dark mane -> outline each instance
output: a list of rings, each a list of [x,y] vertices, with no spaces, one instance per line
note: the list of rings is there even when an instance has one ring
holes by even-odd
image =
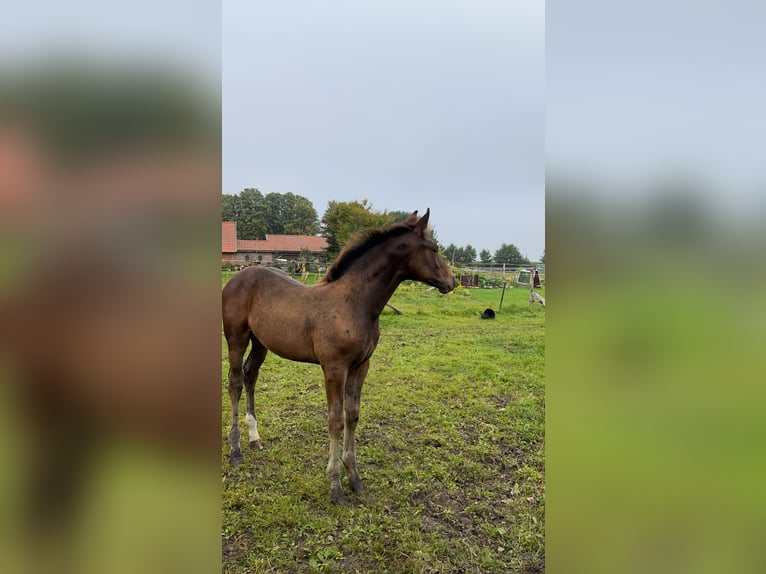
[[[405,223],[399,223],[386,227],[359,231],[343,249],[338,257],[328,269],[323,280],[327,283],[338,280],[341,277],[366,253],[371,249],[385,242],[389,239],[406,233],[412,231],[412,226]]]

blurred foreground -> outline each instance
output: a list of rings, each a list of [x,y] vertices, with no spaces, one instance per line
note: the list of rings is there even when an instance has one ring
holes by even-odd
[[[219,369],[220,319],[216,302],[220,293],[217,247],[220,187],[220,106],[209,87],[185,72],[154,62],[69,58],[60,56],[5,67],[0,73],[0,256],[0,467],[0,549],[4,572],[212,572],[220,565],[220,406]]]
[[[766,438],[766,353],[766,256],[766,172],[762,159],[766,117],[762,112],[766,75],[763,71],[765,5],[751,2],[626,2],[549,0],[546,4],[547,321],[546,389],[547,567],[551,573],[763,573],[766,555],[762,540],[766,527],[766,460],[762,453]]]
[[[727,200],[693,185],[688,180],[649,184],[632,182],[629,189],[572,178],[550,177],[547,192],[548,296],[546,438],[547,515],[547,565],[550,572],[671,572],[761,572],[766,562],[762,536],[766,528],[766,500],[761,487],[766,481],[765,437],[766,359],[763,349],[766,338],[766,267],[763,256],[765,203],[733,216],[717,205]]]

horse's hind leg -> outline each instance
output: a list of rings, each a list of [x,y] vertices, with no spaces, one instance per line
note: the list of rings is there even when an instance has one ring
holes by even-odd
[[[344,401],[344,445],[342,458],[348,474],[351,489],[355,492],[364,492],[364,485],[356,470],[355,443],[355,431],[359,418],[360,408],[361,388],[369,367],[369,359],[357,368],[350,371],[345,384]]]
[[[249,435],[249,444],[251,448],[263,449],[257,426],[257,419],[254,409],[254,389],[258,376],[260,367],[264,361],[268,351],[256,338],[251,336],[252,347],[244,366],[244,381],[247,403],[245,420],[248,427]]]
[[[239,404],[244,383],[243,357],[249,342],[249,330],[237,333],[227,332],[226,336],[228,347],[228,357],[230,365],[228,391],[231,402],[232,418],[229,436],[231,465],[237,466],[243,462],[243,457],[240,447],[240,436],[238,422]]]

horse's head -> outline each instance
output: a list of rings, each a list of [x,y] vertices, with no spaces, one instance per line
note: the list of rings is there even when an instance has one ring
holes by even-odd
[[[411,250],[407,259],[407,278],[417,280],[437,288],[442,293],[448,293],[458,285],[447,262],[438,254],[438,245],[425,234],[430,214],[430,207],[423,217],[418,219],[416,210],[405,223],[412,227],[412,233],[406,235],[406,244]]]

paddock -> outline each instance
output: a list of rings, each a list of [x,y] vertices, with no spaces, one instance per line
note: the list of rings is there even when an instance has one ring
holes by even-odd
[[[326,495],[326,406],[320,367],[268,356],[255,389],[259,397],[259,429],[266,448],[248,453],[243,464],[235,468],[227,464],[228,444],[225,438],[230,420],[226,375],[225,344],[222,338],[222,433],[223,503],[222,547],[225,572],[314,572],[431,571],[533,572],[544,570],[544,345],[545,311],[529,303],[526,289],[508,289],[502,309],[491,322],[480,319],[485,308],[498,309],[500,289],[462,289],[444,296],[417,284],[402,284],[390,300],[403,314],[386,309],[381,317],[381,337],[363,390],[362,415],[357,431],[357,457],[369,492],[350,498],[344,506],[332,506]]]

